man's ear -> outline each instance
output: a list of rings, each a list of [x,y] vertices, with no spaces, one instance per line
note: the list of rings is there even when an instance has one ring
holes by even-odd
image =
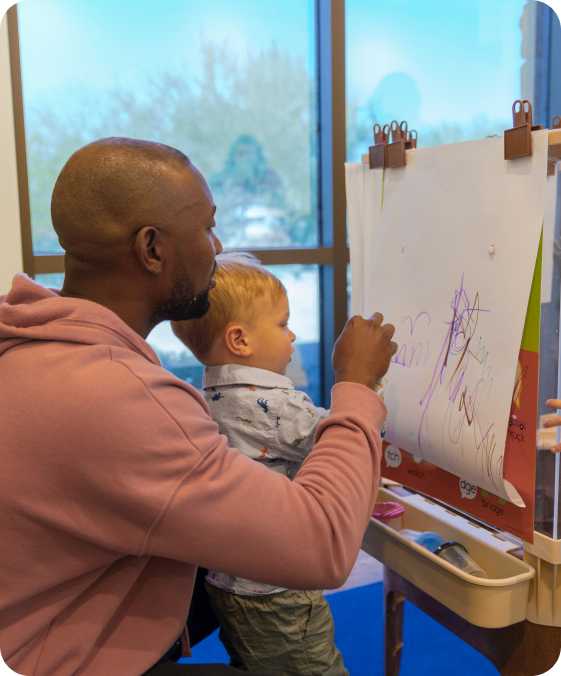
[[[238,357],[250,357],[253,353],[250,342],[250,338],[247,331],[243,325],[236,323],[231,323],[226,328],[224,334],[224,339],[225,345],[229,352]]]
[[[153,226],[146,226],[137,231],[134,244],[134,249],[142,268],[153,274],[157,274],[161,273],[163,265],[163,241],[159,229]]]

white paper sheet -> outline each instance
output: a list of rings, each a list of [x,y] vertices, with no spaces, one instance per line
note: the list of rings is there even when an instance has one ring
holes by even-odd
[[[522,500],[513,486],[503,479],[503,457],[518,356],[544,213],[544,196],[547,155],[547,131],[533,133],[533,157],[508,162],[503,159],[503,139],[497,138],[408,152],[407,168],[382,172],[358,164],[347,168],[348,221],[351,243],[351,267],[357,262],[357,279],[362,278],[362,290],[353,289],[365,315],[380,310],[396,327],[396,339],[400,347],[385,379],[384,396],[388,411],[385,436],[389,442],[522,507]],[[358,242],[362,243],[364,256],[361,260]]]

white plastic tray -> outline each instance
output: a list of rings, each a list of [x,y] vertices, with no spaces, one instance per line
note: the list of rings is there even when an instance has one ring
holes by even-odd
[[[488,628],[498,628],[508,626],[526,619],[530,583],[536,572],[531,566],[508,553],[505,549],[514,549],[516,545],[499,538],[486,530],[459,516],[451,513],[441,506],[418,495],[400,496],[389,490],[380,489],[378,500],[400,502],[405,508],[401,527],[421,531],[433,531],[439,533],[446,540],[458,541],[466,546],[470,554],[488,574],[488,578],[476,577],[468,574],[404,536],[397,530],[372,518],[363,541],[363,549],[388,567],[472,624]]]

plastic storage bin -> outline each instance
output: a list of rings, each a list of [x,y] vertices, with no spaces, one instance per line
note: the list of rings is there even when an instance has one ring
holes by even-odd
[[[397,530],[375,519],[371,519],[363,543],[363,549],[388,567],[474,625],[490,628],[500,628],[526,620],[530,585],[535,573],[529,564],[517,558],[505,550],[518,548],[516,544],[507,542],[464,518],[417,494],[400,496],[389,489],[380,489],[379,501],[397,501],[406,508],[402,517],[403,528],[420,531],[431,531],[441,534],[444,539],[461,542],[486,572],[487,578],[470,575],[403,535]]]

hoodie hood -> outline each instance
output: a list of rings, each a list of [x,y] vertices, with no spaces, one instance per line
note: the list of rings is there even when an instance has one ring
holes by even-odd
[[[18,274],[14,277],[11,289],[7,295],[0,297],[0,356],[13,347],[29,341],[45,341],[68,342],[83,344],[100,344],[123,347],[133,350],[152,362],[159,365],[158,357],[145,340],[109,309],[94,302],[77,298],[63,297],[56,291],[39,285],[24,274]]]

